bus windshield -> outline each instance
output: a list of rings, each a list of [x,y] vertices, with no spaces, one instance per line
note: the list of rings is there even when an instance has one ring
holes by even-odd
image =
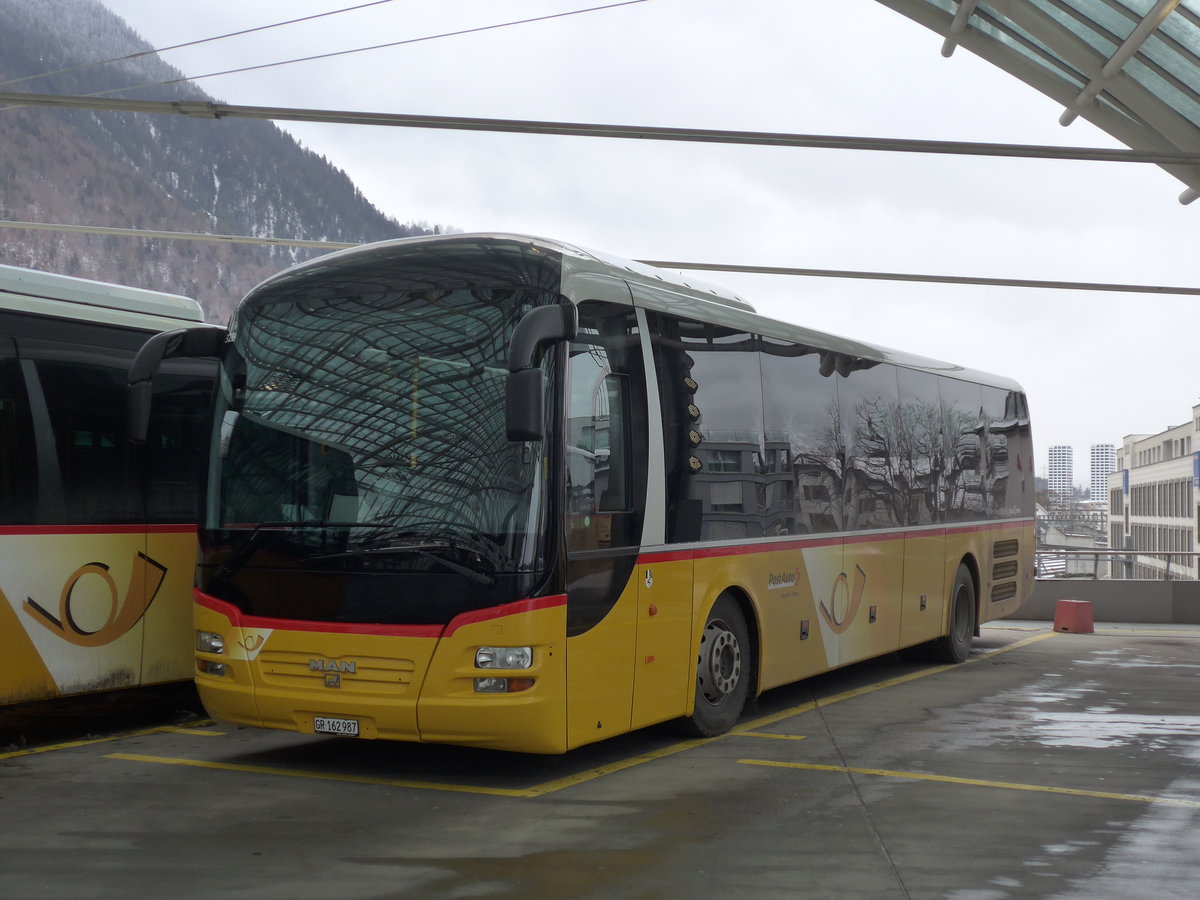
[[[383,621],[434,621],[465,608],[495,605],[517,595],[542,568],[546,487],[539,443],[510,442],[505,435],[504,392],[508,344],[515,322],[532,307],[559,299],[551,293],[532,289],[482,288],[441,290],[390,288],[375,281],[368,292],[361,283],[333,292],[328,281],[320,288],[259,294],[240,308],[222,364],[203,539],[212,593],[232,593],[249,612],[287,617]],[[320,590],[326,599],[343,597],[324,613],[269,601],[272,591],[222,590],[241,570],[274,568],[273,577],[326,575]],[[381,595],[378,575],[436,579],[439,605],[457,594],[459,602],[438,613],[403,602],[386,609],[354,602],[358,594]]]

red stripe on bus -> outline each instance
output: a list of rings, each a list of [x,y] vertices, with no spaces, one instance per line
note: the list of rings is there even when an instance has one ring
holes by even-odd
[[[133,524],[131,525],[26,525],[0,526],[0,535],[80,535],[153,534],[197,534],[196,524]]]
[[[197,589],[193,592],[197,603],[227,618],[233,626],[271,630],[339,634],[358,634],[428,638],[439,638],[443,632],[443,625],[401,625],[370,623],[351,623],[296,620],[244,615],[236,606],[207,595]]]
[[[444,637],[450,637],[461,627],[504,617],[563,606],[567,604],[567,594],[559,594],[524,600],[489,608],[471,611],[456,616],[446,627]]]
[[[842,537],[820,537],[807,540],[803,540],[704,548],[697,549],[693,555],[698,559],[706,559],[751,553],[760,553],[783,552],[840,545],[845,541]]]
[[[637,564],[659,564],[690,559],[708,559],[740,555],[766,553],[899,540],[908,538],[941,537],[951,534],[979,533],[996,530],[1026,527],[1034,523],[1032,519],[1006,522],[973,524],[956,527],[933,527],[922,530],[909,530],[864,534],[845,533],[833,536],[789,541],[765,542],[714,547],[704,547],[688,550],[670,550],[646,553],[639,556]]]

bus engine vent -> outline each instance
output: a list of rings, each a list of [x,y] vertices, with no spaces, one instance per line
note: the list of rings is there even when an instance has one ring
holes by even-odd
[[[993,586],[990,600],[994,603],[1010,599],[1017,595],[1017,585],[1015,581],[1007,581]]]
[[[1014,539],[995,542],[993,549],[993,554],[994,558],[1004,558],[1018,555],[1019,548],[1019,541]]]
[[[1018,571],[1018,564],[1016,560],[1012,560],[1006,562],[994,564],[992,575],[992,581],[1000,581],[1016,578]]]

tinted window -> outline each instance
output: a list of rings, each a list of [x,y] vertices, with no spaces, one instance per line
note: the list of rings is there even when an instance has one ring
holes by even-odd
[[[36,475],[36,461],[33,443],[30,439],[32,428],[23,378],[15,354],[15,343],[9,338],[0,336],[0,524],[28,524],[34,522]]]
[[[645,385],[639,333],[633,309],[612,304],[592,302],[581,304],[578,335],[571,345],[568,365],[569,391],[566,426],[567,500],[567,538],[569,551],[634,546],[640,543],[644,489],[644,451],[635,453],[634,434],[645,435]]]
[[[1024,394],[994,388],[982,387],[982,405],[986,428],[986,450],[983,456],[984,485],[988,516],[999,518],[1009,518],[1031,513],[1033,486],[1032,457],[1029,421]]]
[[[840,421],[833,373],[822,374],[820,353],[808,347],[763,337],[761,358],[768,471],[767,534],[804,534],[836,531],[840,527],[843,486]]]
[[[142,518],[138,476],[125,434],[126,374],[130,350],[111,346],[85,346],[31,338],[18,341],[22,372],[29,394],[39,465],[38,521],[47,524],[138,523]],[[96,329],[96,342],[116,337],[119,344],[125,335],[107,335]]]
[[[979,385],[943,377],[939,381],[943,443],[943,481],[941,507],[944,518],[951,521],[967,521],[986,517],[983,474],[984,456],[982,439],[986,428],[983,415],[981,389]]]
[[[127,365],[150,333],[34,316],[0,313],[0,330],[15,337],[0,337],[0,522],[8,524],[139,524],[145,522],[195,522],[200,466],[207,442],[205,422],[214,362],[170,361],[156,379],[149,438],[145,451],[130,446],[126,439]]]
[[[943,465],[940,406],[937,376],[929,373],[898,369],[899,409],[896,425],[899,466],[898,490],[901,494],[900,505],[905,512],[905,524],[915,525],[928,524],[940,520],[938,499],[941,493]]]
[[[717,326],[660,316],[654,347],[658,361],[668,465],[668,541],[730,540],[763,535],[768,507],[774,500],[766,470],[769,464],[764,438],[761,379],[758,356],[758,336]],[[776,468],[784,465],[777,447],[772,447]]]
[[[199,486],[206,470],[209,441],[208,418],[216,363],[197,360],[167,360],[154,380],[154,395],[144,460],[147,519],[149,523],[196,523],[199,516]]]
[[[862,360],[840,368],[837,387],[844,445],[846,449],[846,482],[844,494],[844,528],[848,530],[886,528],[902,523],[906,516],[906,499],[901,488],[900,458],[897,435],[898,401],[896,371],[892,366]]]

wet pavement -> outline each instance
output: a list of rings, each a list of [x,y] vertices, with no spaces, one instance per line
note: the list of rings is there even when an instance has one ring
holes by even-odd
[[[0,750],[0,803],[5,839],[0,845],[0,897],[302,897],[669,898],[692,896],[875,898],[1196,898],[1200,883],[1200,627],[1097,626],[1097,634],[1057,634],[1044,623],[1001,623],[986,627],[969,662],[956,667],[914,665],[892,656],[768,693],[730,736],[683,742],[661,727],[555,758],[273,733],[176,718],[132,730]]]

